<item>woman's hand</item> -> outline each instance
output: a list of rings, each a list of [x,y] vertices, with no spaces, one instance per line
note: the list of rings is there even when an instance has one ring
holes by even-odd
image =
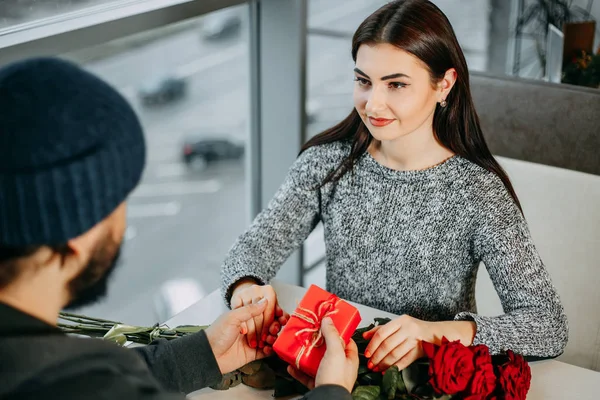
[[[258,349],[262,349],[266,346],[273,344],[282,326],[286,324],[289,319],[289,315],[278,305],[276,293],[271,285],[258,285],[250,281],[243,281],[238,284],[233,291],[231,299],[231,308],[234,310],[241,307],[256,303],[264,298],[269,302],[263,313],[245,322],[242,328],[242,333],[247,335],[248,344],[251,348]]]
[[[421,341],[431,336],[431,330],[430,323],[416,319],[407,315],[402,316],[384,325],[377,326],[371,330],[364,333],[363,338],[371,340],[364,353],[369,360],[367,367],[376,372],[384,371],[392,365],[397,365],[400,370],[405,368],[411,364],[416,360],[424,356]]]
[[[369,360],[368,367],[376,372],[383,371],[395,364],[401,370],[405,368],[421,357],[425,356],[422,346],[423,341],[440,344],[442,336],[451,341],[459,340],[467,346],[472,344],[476,329],[475,323],[471,321],[452,321],[434,322],[422,321],[408,315],[404,315],[384,325],[378,326],[363,334],[364,339],[371,339],[365,351],[365,355]]]

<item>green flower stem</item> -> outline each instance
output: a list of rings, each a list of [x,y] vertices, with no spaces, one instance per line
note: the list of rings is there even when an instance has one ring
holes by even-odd
[[[101,323],[109,323],[114,325],[121,324],[123,324],[120,322],[103,319],[98,318],[79,315],[66,312],[62,312],[58,314],[60,315],[59,316],[64,319],[73,318],[81,319],[82,320],[93,321]]]

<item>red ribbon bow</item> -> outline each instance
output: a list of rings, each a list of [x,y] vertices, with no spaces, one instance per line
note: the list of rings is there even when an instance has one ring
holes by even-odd
[[[340,299],[335,295],[331,295],[328,299],[320,303],[317,308],[316,312],[302,307],[297,308],[292,315],[308,323],[308,327],[297,331],[295,335],[302,344],[296,358],[296,368],[300,369],[300,361],[303,356],[308,357],[313,349],[320,346],[325,342],[321,332],[321,325],[323,318],[328,317],[338,312],[336,308],[337,303]]]

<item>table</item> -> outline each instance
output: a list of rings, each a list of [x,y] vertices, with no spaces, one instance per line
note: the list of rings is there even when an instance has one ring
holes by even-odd
[[[554,360],[531,362],[532,380],[528,399],[538,400],[593,399],[597,397],[597,389],[600,385],[600,372],[593,371]],[[209,324],[228,309],[225,305],[220,291],[216,290],[165,323],[171,327],[188,324],[204,325]],[[237,399],[242,400],[272,400],[272,390],[262,391],[256,390],[243,385],[224,391],[216,391],[209,389],[205,389],[192,393],[188,397],[195,400]],[[286,310],[294,310],[307,289],[273,280],[272,284],[277,294],[280,305]],[[394,318],[395,315],[365,306],[350,302],[359,309],[363,320],[361,326],[367,325],[376,317],[387,317]]]

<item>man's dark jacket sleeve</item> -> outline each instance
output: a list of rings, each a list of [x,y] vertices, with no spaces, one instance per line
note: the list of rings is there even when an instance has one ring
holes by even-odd
[[[173,340],[160,339],[147,346],[133,348],[145,361],[154,376],[167,390],[188,393],[218,383],[222,376],[204,330],[200,332]]]
[[[218,383],[222,377],[217,363],[205,333],[202,331],[196,334],[169,341],[162,339],[158,340],[147,346],[134,348],[144,359],[155,377],[167,390],[188,393]],[[345,388],[335,385],[323,385],[306,394],[304,400],[352,400],[351,395]]]

